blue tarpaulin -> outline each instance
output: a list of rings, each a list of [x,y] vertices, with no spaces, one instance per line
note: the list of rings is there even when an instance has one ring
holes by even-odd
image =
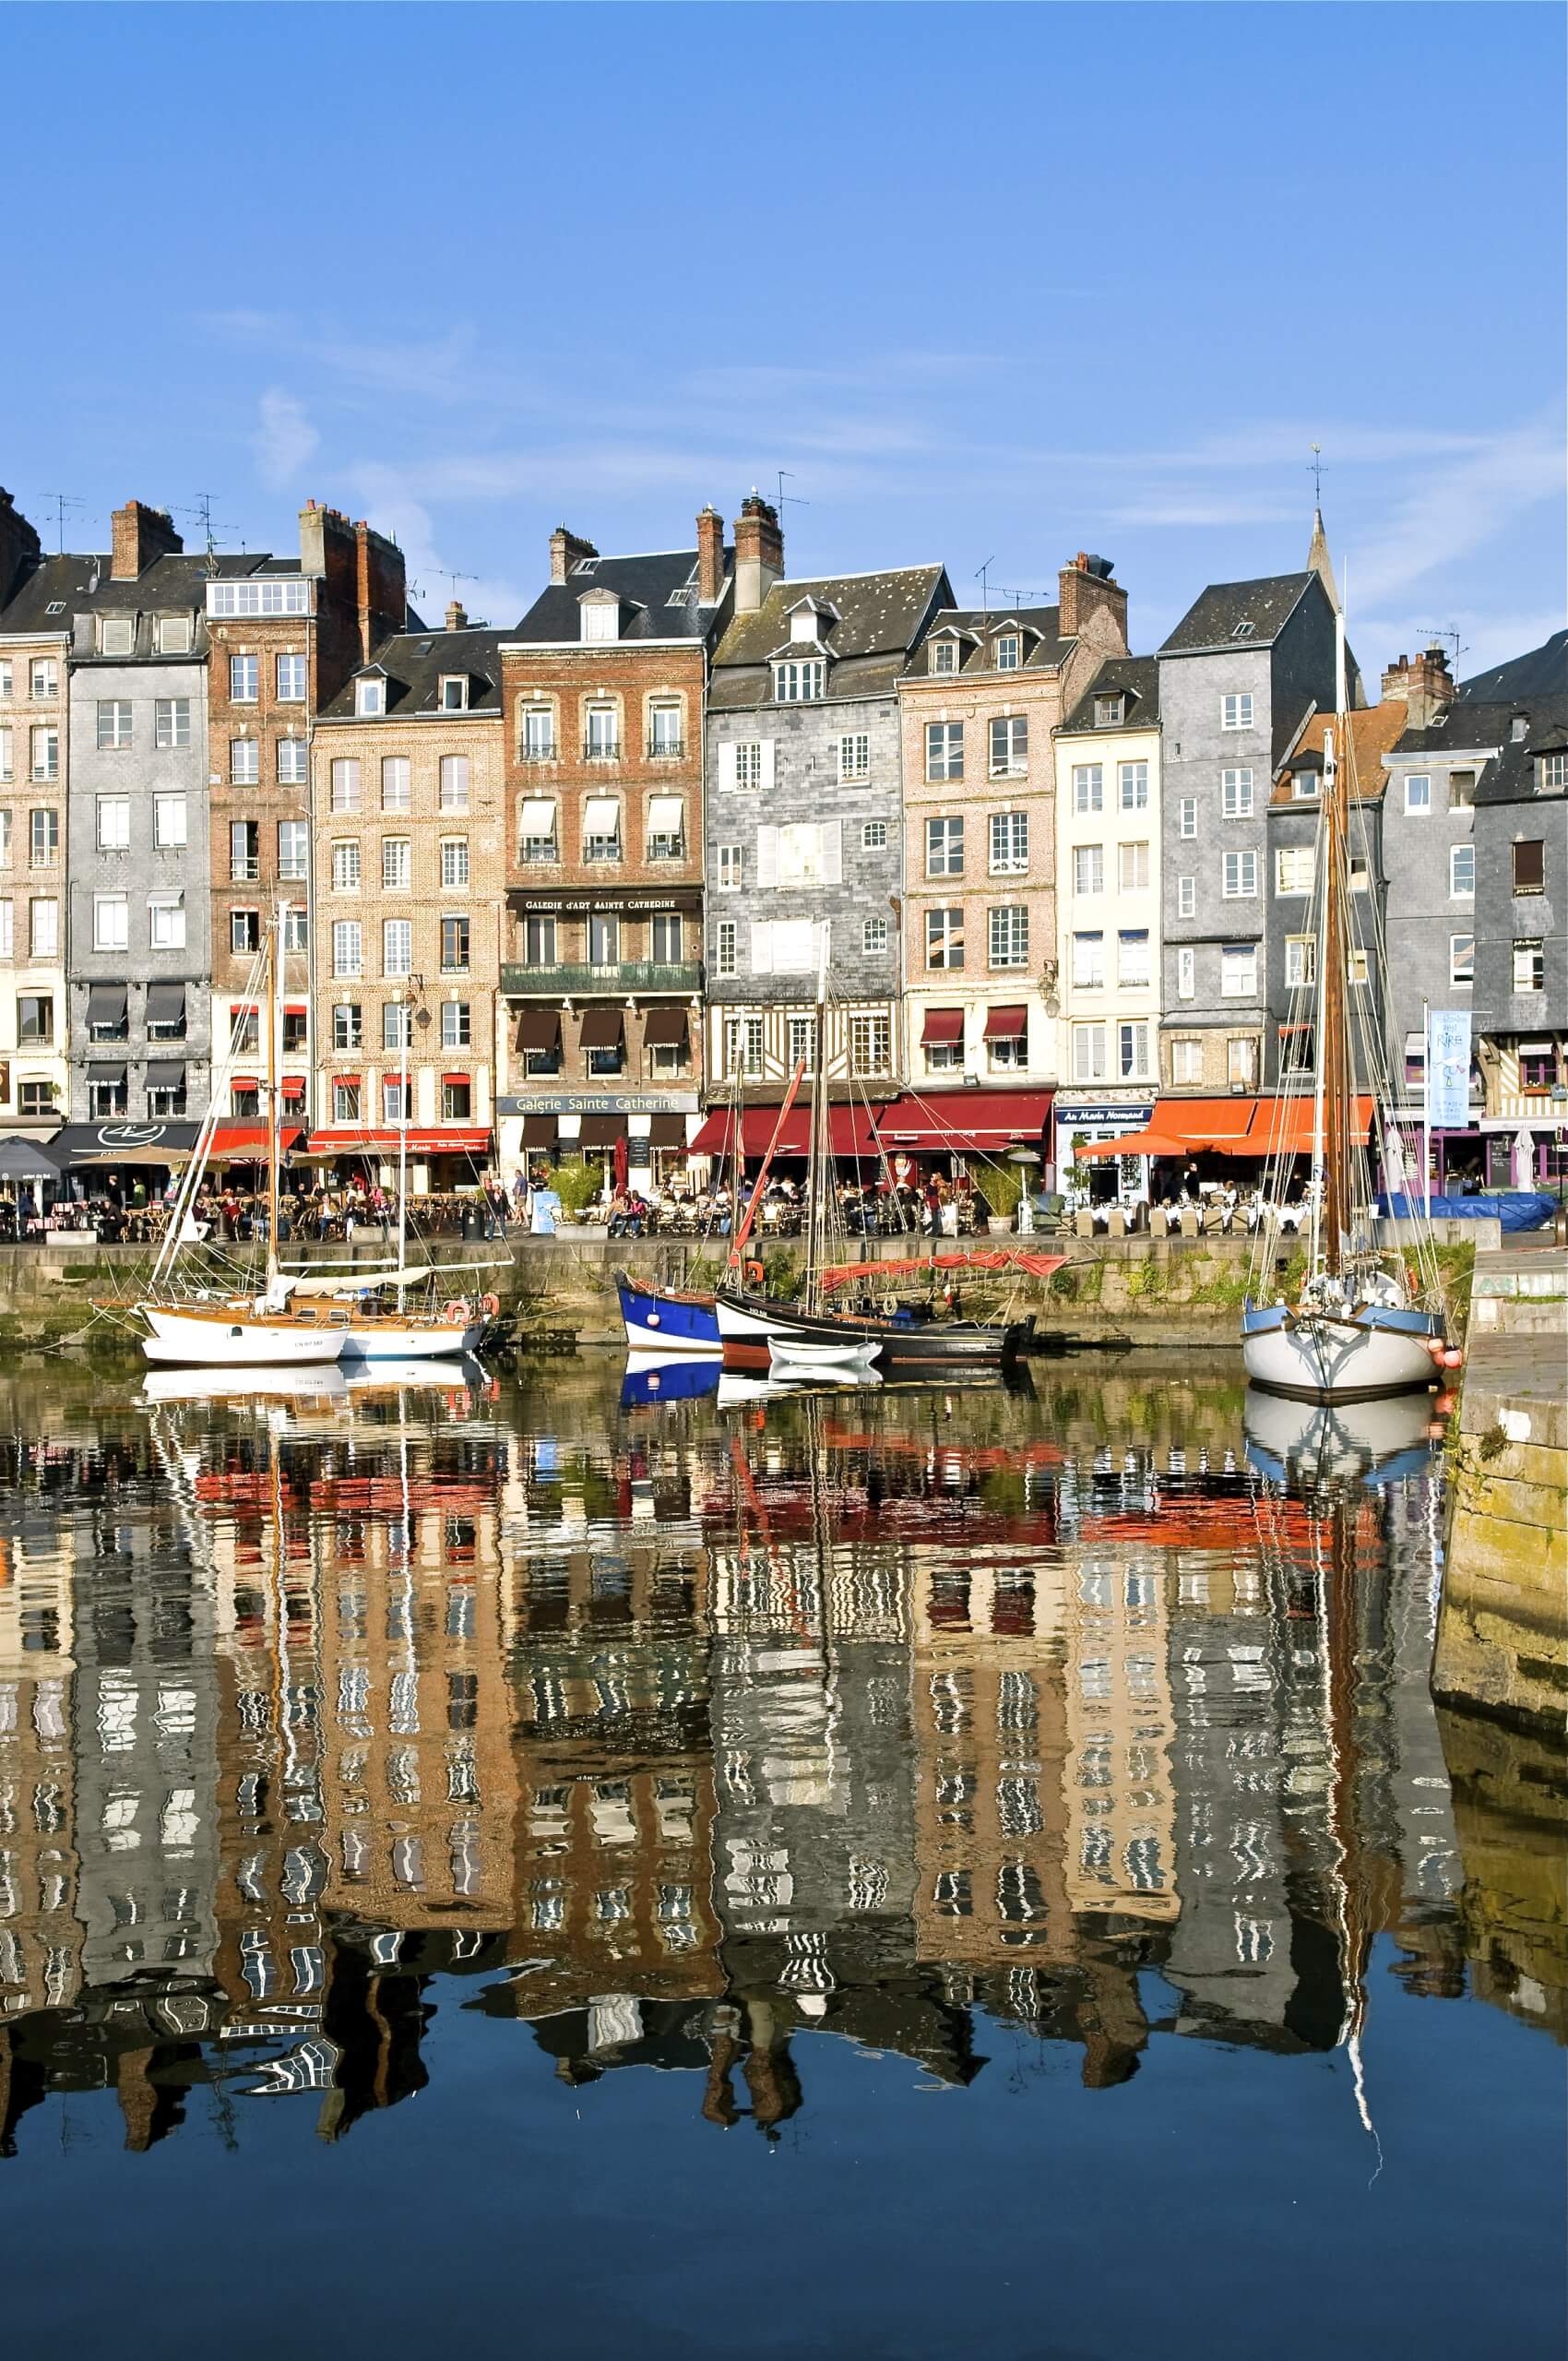
[[[1534,1230],[1550,1224],[1556,1209],[1556,1198],[1543,1193],[1512,1191],[1484,1195],[1432,1198],[1430,1210],[1432,1219],[1498,1219],[1504,1233]],[[1423,1200],[1400,1194],[1392,1197],[1379,1196],[1378,1211],[1401,1219],[1420,1218],[1424,1210]]]

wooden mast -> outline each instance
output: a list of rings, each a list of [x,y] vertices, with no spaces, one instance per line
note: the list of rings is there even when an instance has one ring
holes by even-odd
[[[1348,1079],[1346,997],[1348,961],[1343,888],[1346,868],[1348,782],[1350,770],[1344,615],[1342,607],[1336,612],[1336,760],[1324,765],[1323,954],[1324,970],[1320,998],[1323,1036],[1314,1046],[1323,1078],[1324,1267],[1331,1275],[1340,1270],[1342,1242],[1349,1233],[1347,1087]]]
[[[268,1307],[272,1307],[279,1277],[278,1236],[280,1201],[278,1049],[278,982],[286,932],[288,904],[279,903],[273,919],[273,939],[267,965],[267,988],[266,996],[268,1203],[267,1286]]]

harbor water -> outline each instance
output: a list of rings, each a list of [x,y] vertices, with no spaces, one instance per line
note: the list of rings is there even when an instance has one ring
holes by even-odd
[[[532,2352],[693,2361],[753,2355],[1114,2356],[1143,2342],[1194,2357],[1558,2350],[1564,2248],[1562,1774],[1542,1745],[1433,1704],[1428,1685],[1443,1551],[1443,1441],[1426,1397],[1326,1416],[1157,1353],[1059,1360],[996,1389],[790,1391],[588,1353],[493,1378],[471,1366],[239,1381],[33,1364],[0,1379],[0,2270],[16,2350],[353,2356],[479,2334]]]

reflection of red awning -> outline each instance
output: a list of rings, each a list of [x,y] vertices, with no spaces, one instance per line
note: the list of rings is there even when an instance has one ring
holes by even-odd
[[[921,1038],[923,1045],[940,1045],[961,1044],[964,1037],[964,1011],[960,1008],[928,1008],[925,1013]]]
[[[1276,1153],[1311,1153],[1313,1113],[1310,1096],[1163,1099],[1145,1129],[1107,1140],[1079,1144],[1075,1154],[1083,1161],[1117,1156],[1178,1157],[1203,1152],[1260,1160]],[[1364,1095],[1357,1099],[1353,1135],[1358,1141],[1365,1139],[1372,1118],[1372,1099]]]
[[[1006,1006],[989,1008],[984,1031],[984,1040],[1018,1040],[1028,1035],[1028,1009],[1026,1006]]]
[[[877,1153],[876,1138],[870,1114],[864,1106],[836,1104],[827,1108],[830,1151],[836,1156],[875,1160]],[[741,1148],[744,1158],[760,1158],[766,1152],[778,1119],[777,1108],[750,1108],[741,1117]],[[710,1113],[691,1144],[691,1153],[713,1156],[730,1153],[732,1116],[728,1110]],[[793,1158],[806,1157],[810,1153],[811,1108],[797,1105],[787,1117],[776,1153]]]
[[[1004,1091],[977,1088],[902,1097],[879,1112],[876,1133],[885,1153],[910,1149],[947,1152],[967,1151],[1003,1156],[1012,1145],[1039,1146],[1054,1096],[1051,1091]]]
[[[402,1136],[396,1127],[356,1128],[339,1131],[327,1129],[311,1132],[307,1149],[312,1155],[396,1157]],[[457,1127],[408,1130],[407,1150],[410,1156],[426,1157],[444,1153],[483,1157],[489,1154],[492,1135],[488,1128]]]
[[[267,1126],[263,1122],[220,1122],[214,1128],[211,1151],[214,1158],[238,1161],[259,1161],[265,1159],[267,1151]],[[280,1150],[287,1153],[303,1136],[303,1127],[296,1124],[282,1124],[279,1133]]]

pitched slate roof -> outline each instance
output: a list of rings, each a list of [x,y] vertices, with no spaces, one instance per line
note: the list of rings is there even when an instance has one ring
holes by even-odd
[[[1461,684],[1456,693],[1458,701],[1498,702],[1517,698],[1549,697],[1568,692],[1568,627],[1552,634],[1539,648],[1493,667]]]
[[[1271,645],[1313,583],[1322,588],[1317,573],[1310,569],[1288,575],[1207,586],[1162,644],[1161,654],[1179,655],[1246,646],[1258,647]]]
[[[940,609],[933,616],[922,644],[918,663],[912,656],[906,668],[907,675],[951,679],[952,674],[930,675],[924,647],[931,638],[950,630],[960,634],[960,672],[989,672],[994,669],[990,650],[996,638],[1009,626],[1021,626],[1024,643],[1022,671],[1059,669],[1076,643],[1073,638],[1063,638],[1057,604],[989,610],[952,607]]]
[[[254,554],[208,557],[205,551],[159,555],[133,580],[111,579],[112,558],[106,554],[64,554],[47,557],[27,577],[0,615],[0,631],[20,633],[58,630],[69,635],[73,614],[86,613],[117,614],[204,609],[207,579],[249,577],[259,572],[299,574],[299,564]],[[61,604],[64,612],[52,615],[47,612],[51,604]]]
[[[1354,709],[1347,716],[1353,768],[1353,792],[1356,801],[1369,803],[1380,801],[1387,783],[1386,756],[1402,733],[1407,716],[1403,700],[1390,698],[1377,706]],[[1322,771],[1325,733],[1336,725],[1336,717],[1326,710],[1313,714],[1291,750],[1283,773],[1271,789],[1270,806],[1301,807],[1291,790],[1291,775],[1298,768]]]
[[[386,675],[386,716],[404,720],[444,712],[439,700],[442,678],[460,674],[469,680],[469,705],[458,713],[445,712],[447,721],[469,717],[493,717],[501,712],[501,679],[500,643],[511,635],[478,626],[456,631],[412,631],[391,636],[375,647],[370,666],[358,667],[359,674],[374,668]],[[321,711],[322,722],[354,720],[354,682],[352,677]]]
[[[943,566],[930,565],[866,574],[775,582],[757,612],[733,617],[714,654],[709,702],[717,709],[753,708],[769,698],[769,659],[789,638],[788,610],[806,594],[832,608],[838,620],[821,633],[832,659],[828,697],[865,697],[892,694],[910,651],[921,642],[933,614],[951,606],[951,590]]]
[[[1479,756],[1484,761],[1475,787],[1477,805],[1537,800],[1536,758],[1546,752],[1568,752],[1568,692],[1503,702],[1460,699],[1425,730],[1406,730],[1394,750],[1401,757],[1443,760],[1458,756]],[[1514,736],[1515,721],[1524,719],[1524,735]]]
[[[1122,729],[1157,726],[1159,719],[1158,663],[1157,656],[1109,656],[1099,666],[1083,695],[1063,721],[1058,734],[1096,734],[1094,709],[1096,697],[1122,692],[1125,701]]]
[[[633,612],[623,616],[621,641],[707,638],[718,614],[717,606],[699,606],[696,599],[698,554],[695,549],[629,555],[598,555],[573,563],[564,584],[550,584],[535,601],[515,630],[502,635],[507,641],[543,644],[577,643],[581,638],[579,600],[589,590],[614,590]],[[727,545],[724,554],[726,583],[732,572],[733,550]]]

